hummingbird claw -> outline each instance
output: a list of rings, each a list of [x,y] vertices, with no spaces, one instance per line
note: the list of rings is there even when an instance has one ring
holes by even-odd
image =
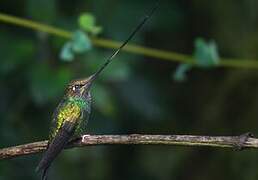
[[[86,134],[82,136],[82,140],[83,142],[87,140],[91,135],[90,134]]]

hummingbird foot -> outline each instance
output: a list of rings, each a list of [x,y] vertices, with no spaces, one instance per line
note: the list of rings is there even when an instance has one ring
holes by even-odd
[[[82,140],[83,142],[87,141],[87,138],[88,140],[91,135],[90,134],[86,134],[82,136]]]
[[[254,135],[252,133],[248,132],[243,134],[242,134],[238,136],[237,135],[235,140],[236,142],[234,144],[234,149],[239,151],[244,149],[245,148],[244,146],[246,142],[249,138],[254,137]]]
[[[92,135],[89,134],[87,134],[79,137],[75,137],[73,138],[68,142],[67,147],[70,147],[74,145],[72,144],[77,144],[81,142],[87,141],[87,139]]]

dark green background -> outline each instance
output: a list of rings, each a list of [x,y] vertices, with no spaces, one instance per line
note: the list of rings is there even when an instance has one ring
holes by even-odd
[[[225,135],[236,135],[249,131],[257,135],[258,123],[258,71],[241,68],[192,69],[188,74],[188,80],[183,83],[175,82],[172,77],[178,64],[133,54],[121,53],[93,87],[93,108],[88,128],[89,134],[126,134],[131,133],[164,134]],[[71,63],[61,61],[58,56],[65,39],[0,22],[0,147],[6,147],[46,139],[52,112],[62,97],[65,85],[72,79],[87,76],[94,72],[103,61],[113,51],[96,47],[84,55],[78,57]],[[257,151],[253,150],[238,152],[226,149],[165,146],[100,146],[68,150],[63,152],[54,163],[50,171],[50,179],[60,180],[77,179],[98,180],[109,179],[140,180],[144,179],[163,180],[167,179],[188,180],[243,179],[254,180],[258,178],[258,160]],[[194,41],[198,37],[217,41],[220,55],[224,57],[258,59],[258,2],[254,0],[237,1],[233,0],[218,0],[214,1],[200,0],[182,0],[161,1],[161,6],[150,21],[132,42],[150,47],[192,54]],[[87,1],[79,0],[23,0],[1,0],[0,5],[0,12],[6,13],[70,30],[77,30],[77,19],[82,12],[89,11],[95,15],[98,23],[104,30],[100,36],[121,41],[125,39],[131,30],[143,15],[155,2],[148,0],[132,0],[128,1],[108,0]],[[40,179],[34,171],[41,155],[32,155],[13,159],[0,161],[0,180],[28,179]]]

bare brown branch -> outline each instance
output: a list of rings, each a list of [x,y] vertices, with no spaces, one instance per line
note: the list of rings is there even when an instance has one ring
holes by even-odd
[[[133,145],[140,145],[138,144],[147,145],[169,145],[192,146],[205,146],[223,148],[237,148],[240,144],[242,148],[258,148],[258,139],[249,137],[243,139],[243,136],[204,136],[182,135],[150,135],[133,134],[129,135],[84,135],[77,139],[72,141],[66,148],[80,147],[92,145],[113,145],[117,144],[124,145],[128,144]],[[47,145],[47,141],[40,141],[38,142],[30,143],[17,146],[0,149],[0,159],[4,159],[33,154],[41,152],[45,150]]]

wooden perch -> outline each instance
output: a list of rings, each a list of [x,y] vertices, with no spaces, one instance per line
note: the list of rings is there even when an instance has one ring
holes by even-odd
[[[258,138],[252,138],[249,134],[245,134],[238,136],[205,136],[183,135],[150,135],[132,134],[130,135],[84,135],[77,139],[71,141],[67,147],[67,148],[80,147],[92,145],[113,145],[117,144],[124,145],[141,145],[169,145],[192,146],[205,146],[223,148],[233,148],[237,149],[248,148],[258,148]],[[0,149],[0,159],[4,159],[33,154],[41,152],[45,150],[47,145],[47,141],[41,141],[37,142],[16,146]]]

